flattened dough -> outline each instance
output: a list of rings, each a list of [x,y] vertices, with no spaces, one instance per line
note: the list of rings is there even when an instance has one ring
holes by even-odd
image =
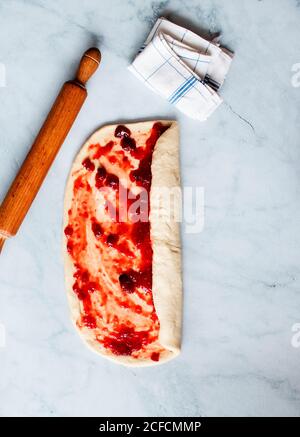
[[[122,180],[126,177],[117,159],[110,156],[102,156],[100,148],[107,146],[111,140],[115,142],[112,150],[116,150],[116,156],[127,156],[129,152],[120,149],[120,139],[114,136],[117,125],[104,126],[94,133],[82,147],[73,164],[68,180],[65,194],[63,234],[63,254],[65,267],[66,289],[71,312],[71,318],[81,337],[92,350],[118,363],[133,366],[145,366],[161,364],[177,356],[180,352],[181,334],[182,302],[180,237],[179,223],[175,220],[161,220],[170,215],[170,204],[163,202],[160,196],[161,188],[180,190],[179,142],[178,124],[174,121],[159,120],[122,125],[129,129],[138,147],[142,147],[152,130],[155,123],[160,123],[166,129],[157,140],[153,152],[151,165],[152,181],[150,191],[150,236],[153,254],[152,263],[152,294],[154,307],[153,311],[158,317],[158,337],[153,343],[153,352],[150,357],[152,344],[144,346],[139,350],[133,348],[133,353],[117,353],[104,345],[101,329],[94,326],[94,320],[84,324],[82,322],[85,312],[78,290],[74,291],[74,283],[77,272],[73,255],[74,251],[72,239],[66,230],[70,225],[70,218],[74,210],[79,211],[80,202],[84,203],[88,197],[75,195],[75,185],[80,188],[80,183],[91,191],[92,204],[96,211],[100,200],[94,192],[93,182],[98,168],[104,166],[106,170]],[[89,264],[88,271],[93,277],[91,284],[96,282],[100,258],[100,268],[102,268],[101,255],[105,269],[106,250],[91,231],[91,213],[88,205],[86,219],[81,218],[79,222],[86,239],[84,261]],[[97,284],[91,287],[92,292],[89,304],[93,307],[98,305],[96,313],[109,331],[113,315],[105,316],[106,306],[110,305],[110,296],[114,299],[113,293],[120,293],[115,283],[111,282],[108,299],[104,302],[105,289],[101,288],[101,299],[97,297]],[[136,325],[138,330],[146,330],[147,321],[137,314]],[[176,213],[180,208],[180,196],[174,196],[171,209]],[[119,323],[130,324],[122,307],[122,312],[118,313]],[[151,313],[151,301],[141,302],[142,309]],[[109,269],[101,272],[101,280],[105,279],[109,285]],[[137,298],[130,294],[130,308],[137,303]],[[91,157],[91,164],[85,168],[83,164],[87,157]],[[142,297],[143,288],[137,291]],[[92,153],[98,156],[92,159]],[[134,159],[130,164],[135,165]],[[153,327],[154,336],[156,331]]]

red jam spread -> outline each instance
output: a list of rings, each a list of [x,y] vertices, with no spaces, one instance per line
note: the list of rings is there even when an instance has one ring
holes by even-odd
[[[104,144],[91,144],[87,151],[87,156],[83,159],[81,168],[74,173],[73,196],[65,232],[67,250],[75,267],[73,290],[80,302],[80,316],[76,323],[80,329],[87,330],[103,349],[114,355],[158,361],[165,349],[159,344],[158,336],[160,327],[153,302],[152,289],[152,250],[149,220],[152,154],[157,140],[168,127],[155,122],[149,132],[138,131],[132,134],[128,127],[120,125],[115,129],[114,136],[107,139]],[[140,198],[142,189],[147,191],[148,197],[146,208],[146,220],[141,221],[140,206],[135,209],[135,202]]]

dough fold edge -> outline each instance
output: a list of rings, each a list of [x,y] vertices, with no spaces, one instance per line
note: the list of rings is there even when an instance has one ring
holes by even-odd
[[[174,219],[180,219],[181,203],[180,169],[179,158],[179,129],[176,121],[169,121],[171,127],[159,138],[153,153],[152,168],[152,182],[150,196],[150,219],[153,256],[153,283],[152,287],[155,309],[160,322],[159,340],[162,345],[171,352],[170,360],[180,353],[181,341],[182,307],[181,245],[180,236],[180,223]],[[160,121],[165,124],[169,122]]]

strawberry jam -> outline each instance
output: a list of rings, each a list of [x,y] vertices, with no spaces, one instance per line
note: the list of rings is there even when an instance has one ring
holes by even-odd
[[[131,136],[131,132],[127,127],[122,125],[118,125],[116,129],[115,130],[115,134],[114,132],[115,137],[120,138],[129,137]]]
[[[83,160],[82,165],[89,171],[94,171],[95,167],[94,163],[88,158],[87,158]]]
[[[92,230],[96,238],[100,238],[102,236],[104,232],[102,227],[99,223],[93,222],[92,225]]]
[[[78,328],[88,330],[98,344],[100,349],[112,355],[158,361],[165,350],[160,344],[158,338],[160,326],[155,310],[152,293],[152,249],[149,218],[149,197],[152,177],[151,169],[153,150],[158,139],[168,127],[160,123],[155,123],[148,134],[140,131],[133,133],[124,125],[118,125],[112,136],[107,138],[103,145],[93,144],[89,146],[81,168],[74,176],[72,204],[68,212],[68,221],[64,230],[66,247],[74,267],[72,290],[80,304],[80,316],[77,321]],[[137,200],[142,198],[142,189],[149,194],[132,213],[131,209]],[[146,205],[146,220],[136,220],[142,210]],[[128,197],[124,203],[122,192]],[[111,218],[115,210],[116,216]]]
[[[114,354],[119,355],[132,355],[133,352],[138,351],[145,345],[149,342],[149,333],[146,331],[136,331],[132,328],[121,326],[118,330],[104,340],[104,345],[111,350]]]
[[[126,273],[124,273],[119,276],[119,280],[122,290],[126,292],[127,293],[131,293],[134,291],[135,285],[136,280],[134,275]]]
[[[104,167],[102,166],[100,166],[97,170],[97,172],[95,178],[95,184],[96,188],[102,188],[104,184],[105,178],[106,180],[107,173]]]
[[[121,143],[120,143],[122,148],[127,151],[135,150],[136,148],[136,143],[134,139],[130,137],[126,137],[126,136],[122,138]]]

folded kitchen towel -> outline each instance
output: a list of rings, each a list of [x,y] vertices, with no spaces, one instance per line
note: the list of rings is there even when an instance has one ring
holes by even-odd
[[[220,46],[217,38],[209,41],[184,28],[173,23],[164,18],[159,18],[140,51],[128,69],[155,92],[165,98],[188,116],[204,122],[222,102],[219,92],[232,62],[233,53]]]

